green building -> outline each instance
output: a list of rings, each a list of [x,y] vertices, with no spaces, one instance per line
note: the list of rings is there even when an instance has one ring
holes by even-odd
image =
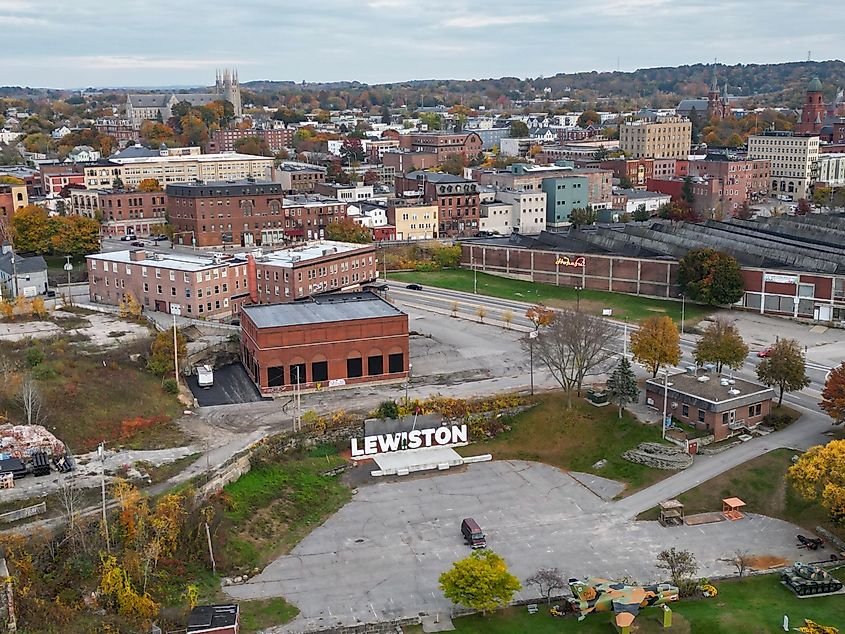
[[[556,178],[553,177],[542,179],[541,190],[546,193],[546,227],[551,228],[558,228],[569,222],[570,213],[573,209],[587,207],[589,203],[589,179],[585,176],[572,176]]]

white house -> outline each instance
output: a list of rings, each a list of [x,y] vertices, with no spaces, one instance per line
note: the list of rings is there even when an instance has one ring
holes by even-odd
[[[0,143],[8,145],[14,142],[22,136],[22,134],[18,132],[14,132],[5,128],[0,131]]]
[[[56,129],[52,131],[51,136],[54,139],[60,139],[72,133],[71,129],[66,126],[61,127]]]
[[[94,162],[99,160],[101,157],[101,153],[95,150],[90,146],[84,145],[74,147],[68,155],[65,162],[76,163]]]

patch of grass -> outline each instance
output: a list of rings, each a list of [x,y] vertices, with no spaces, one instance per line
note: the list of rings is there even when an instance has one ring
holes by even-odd
[[[306,535],[349,500],[352,492],[335,476],[323,476],[324,472],[341,465],[345,461],[338,457],[323,456],[292,459],[276,463],[260,464],[234,482],[225,486],[223,496],[226,501],[224,521],[217,533],[225,540],[224,553],[229,567],[238,569],[259,567],[289,550]]]
[[[816,502],[806,500],[787,482],[785,475],[796,452],[788,449],[778,449],[736,467],[677,497],[685,506],[685,513],[718,512],[722,507],[721,499],[737,496],[747,503],[746,510],[785,520],[811,530],[820,524],[845,540],[845,530],[830,523],[826,511]],[[637,519],[656,520],[658,516],[658,508],[653,508],[641,514]]]
[[[172,462],[160,465],[154,465],[145,461],[137,461],[135,466],[150,476],[151,484],[159,484],[182,472],[185,468],[194,462],[200,457],[201,453],[193,453]]]
[[[641,634],[669,632],[683,634],[691,632],[713,634],[733,634],[737,632],[748,634],[774,634],[781,631],[783,614],[788,614],[792,628],[801,626],[805,617],[826,625],[843,626],[843,600],[841,596],[821,597],[801,600],[780,584],[776,574],[743,579],[743,581],[716,582],[720,594],[714,599],[682,600],[672,605],[674,626],[667,631],[659,624],[660,610],[653,608],[644,608],[635,621],[634,630]],[[540,614],[529,615],[525,607],[511,608],[485,616],[475,615],[454,620],[455,630],[458,634],[520,634],[527,632],[534,634],[605,634],[614,631],[608,613],[589,615],[582,623],[573,617],[557,618],[549,616],[545,605],[541,605]]]
[[[613,317],[620,319],[627,319],[632,322],[639,322],[656,315],[669,315],[675,322],[680,322],[682,309],[681,302],[648,298],[604,291],[586,289],[580,291],[580,308],[598,316],[604,308],[613,309]],[[536,283],[491,275],[478,272],[478,293],[500,298],[529,302],[541,302],[551,306],[574,308],[578,302],[579,292],[573,288],[542,283]],[[473,292],[473,272],[463,269],[434,272],[415,272],[389,273],[389,279],[467,292]],[[690,327],[712,312],[712,308],[685,302],[685,326]]]
[[[254,634],[265,628],[281,625],[290,621],[299,614],[299,610],[281,598],[271,598],[271,599],[240,602],[241,630],[242,634]]]
[[[480,451],[491,453],[495,459],[516,459],[542,462],[568,470],[587,472],[627,483],[625,495],[669,476],[674,472],[654,469],[624,460],[620,454],[644,441],[660,441],[660,430],[655,426],[641,423],[627,412],[619,420],[617,407],[597,408],[574,396],[572,410],[566,410],[566,394],[555,392],[538,397],[538,405],[513,417],[510,430],[491,440],[457,449],[465,455],[476,454]],[[608,462],[601,470],[592,466],[602,458]]]
[[[188,438],[172,420],[181,414],[182,408],[175,396],[169,394],[162,388],[161,380],[145,370],[143,361],[131,362],[130,354],[148,349],[149,341],[138,341],[105,353],[94,348],[83,354],[67,335],[35,342],[0,342],[0,356],[12,361],[19,369],[25,367],[24,359],[28,346],[38,347],[44,354],[44,372],[34,371],[43,402],[42,413],[46,416],[45,425],[76,454],[92,450],[104,439],[112,446],[120,445],[138,449],[160,448],[184,444]],[[0,390],[0,409],[14,422],[21,422],[23,413],[16,397],[17,379],[6,383],[4,390]],[[126,426],[125,422],[144,418],[145,424]]]

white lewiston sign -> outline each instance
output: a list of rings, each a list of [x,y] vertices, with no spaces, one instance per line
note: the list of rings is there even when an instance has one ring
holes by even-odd
[[[466,443],[468,438],[467,425],[451,425],[422,429],[369,436],[365,436],[363,440],[363,448],[359,448],[357,438],[351,439],[351,454],[353,458],[409,449],[414,449],[437,446],[445,446],[460,443]]]

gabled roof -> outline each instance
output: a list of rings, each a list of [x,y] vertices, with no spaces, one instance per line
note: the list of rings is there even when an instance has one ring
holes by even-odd
[[[46,262],[42,256],[23,257],[19,255],[15,255],[15,268],[18,275],[25,274],[42,272],[47,270],[47,266]],[[13,274],[12,256],[11,252],[0,256],[0,269],[6,274],[10,276]]]
[[[127,103],[135,108],[144,107],[156,107],[160,108],[165,107],[170,95],[164,94],[131,94],[127,96]]]

